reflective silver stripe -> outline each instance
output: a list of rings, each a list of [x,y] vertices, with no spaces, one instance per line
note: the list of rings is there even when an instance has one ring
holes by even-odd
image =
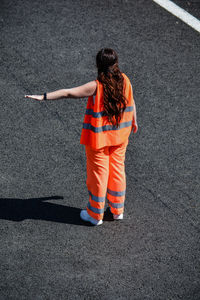
[[[95,118],[99,118],[104,116],[105,112],[105,111],[98,112],[94,112],[93,109],[86,109],[86,110],[85,114],[87,115],[91,115]],[[126,107],[126,108],[124,112],[129,112],[133,111],[133,106],[130,106]]]
[[[124,202],[122,203],[112,203],[108,198],[107,200],[112,207],[115,208],[123,208],[124,206]]]
[[[126,191],[127,190],[121,191],[113,191],[107,188],[107,193],[108,193],[113,196],[124,196]]]
[[[129,112],[133,111],[133,106],[130,106],[126,107],[127,108],[123,111],[125,112]]]
[[[104,207],[103,209],[99,209],[91,206],[91,205],[88,201],[88,205],[87,206],[92,212],[97,213],[99,214],[104,213]]]
[[[83,129],[87,129],[91,130],[96,133],[102,132],[102,131],[119,130],[123,128],[129,127],[132,126],[132,121],[128,121],[130,122],[126,122],[120,123],[120,124],[118,128],[114,125],[106,125],[101,127],[97,127],[93,126],[89,123],[83,123]]]
[[[105,197],[98,197],[94,195],[88,190],[89,194],[91,197],[91,199],[97,202],[104,202],[105,201]]]
[[[88,115],[92,115],[94,118],[99,118],[103,116],[104,112],[105,111],[98,112],[94,112],[93,109],[86,109],[86,113],[84,114]]]

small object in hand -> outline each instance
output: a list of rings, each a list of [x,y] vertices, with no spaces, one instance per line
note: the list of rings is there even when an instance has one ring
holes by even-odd
[[[47,100],[46,95],[46,91],[44,94],[44,100]]]

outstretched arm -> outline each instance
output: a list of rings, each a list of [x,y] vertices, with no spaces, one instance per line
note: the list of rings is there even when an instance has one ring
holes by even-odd
[[[92,95],[96,94],[96,92],[97,84],[95,80],[93,81],[91,81],[83,85],[76,87],[68,89],[63,89],[57,90],[53,92],[46,93],[46,99],[49,100],[55,100],[63,98],[79,98],[88,97]],[[40,101],[44,100],[44,95],[25,95],[26,98],[30,98],[35,99]]]

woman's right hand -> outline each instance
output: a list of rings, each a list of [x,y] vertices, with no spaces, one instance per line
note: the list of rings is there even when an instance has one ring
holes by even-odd
[[[133,130],[134,135],[138,130],[138,127],[137,123],[135,123],[132,128]]]

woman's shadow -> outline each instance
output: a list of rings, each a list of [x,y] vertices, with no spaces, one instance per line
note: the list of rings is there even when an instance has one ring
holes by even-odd
[[[80,218],[80,213],[81,209],[77,208],[54,203],[46,202],[44,201],[50,200],[54,200],[65,199],[61,196],[49,196],[51,197],[33,198],[26,199],[12,198],[0,198],[0,219],[10,220],[15,221],[22,221],[26,219],[34,219],[50,221],[55,222],[79,225],[93,226],[91,223],[82,221]],[[113,221],[113,218],[108,207],[106,211],[105,211],[103,220],[108,221]]]

